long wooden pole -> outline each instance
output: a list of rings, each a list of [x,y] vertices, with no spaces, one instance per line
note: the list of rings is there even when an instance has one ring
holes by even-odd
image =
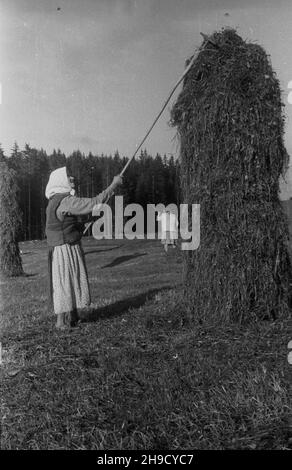
[[[199,53],[200,51],[204,49],[209,40],[206,36],[201,33],[206,41],[201,50],[198,51],[197,54],[194,54],[187,67],[184,71],[180,78],[177,81],[173,87],[166,100],[162,107],[162,108],[155,119],[144,137],[140,143],[132,156],[128,161],[124,167],[120,174],[120,176],[124,176],[123,175],[133,159],[134,159],[138,152],[156,124],[166,107],[178,86],[183,80],[191,68]],[[214,44],[213,41],[212,44]]]
[[[215,43],[208,38],[204,33],[200,33],[203,37],[205,41],[201,49],[199,49],[197,53],[193,55],[193,56],[188,65],[181,76],[177,81],[170,92],[160,111],[145,135],[139,144],[134,153],[128,161],[122,170],[119,175],[123,176],[128,167],[137,154],[138,152],[156,124],[166,107],[178,86],[183,80],[193,65],[200,52],[205,49],[205,48],[209,41],[213,46],[218,47]],[[83,234],[85,234],[91,225],[93,223],[91,222],[87,224]]]

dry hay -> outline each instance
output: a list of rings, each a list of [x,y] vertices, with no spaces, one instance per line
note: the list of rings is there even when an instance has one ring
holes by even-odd
[[[1,161],[0,164],[0,280],[4,279],[7,277],[20,276],[24,274],[23,272],[22,263],[18,242],[19,235],[21,228],[21,214],[18,201],[18,187],[16,183],[16,174],[13,170],[9,168],[5,161]]]
[[[213,34],[210,38],[214,44],[203,42],[196,60],[184,82],[183,88],[172,110],[171,116],[173,125],[177,126],[181,147],[181,182],[183,202],[188,204],[197,203],[201,204],[201,241],[199,250],[185,253],[185,282],[188,308],[197,318],[202,319],[213,316],[221,321],[244,321],[254,318],[273,318],[288,314],[288,298],[291,275],[290,263],[287,248],[288,226],[279,201],[279,177],[287,168],[288,156],[283,143],[284,122],[279,84],[266,53],[261,46],[244,41],[234,30],[226,29]]]

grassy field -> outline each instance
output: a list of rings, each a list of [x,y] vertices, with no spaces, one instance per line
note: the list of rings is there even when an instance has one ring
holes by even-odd
[[[84,316],[84,322],[69,332],[58,332],[55,328],[55,317],[47,312],[47,262],[45,242],[28,242],[21,244],[24,269],[28,276],[1,282],[1,326],[2,362],[0,367],[1,393],[1,449],[145,449],[291,449],[291,426],[289,429],[291,367],[287,361],[287,345],[292,336],[288,321],[259,323],[249,327],[204,325],[195,326],[182,310],[181,293],[182,262],[180,252],[174,249],[166,256],[159,241],[98,241],[88,238],[84,243],[92,293],[93,306]]]

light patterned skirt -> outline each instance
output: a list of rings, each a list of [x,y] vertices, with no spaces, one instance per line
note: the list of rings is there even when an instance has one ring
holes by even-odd
[[[55,314],[58,314],[71,311],[75,309],[79,309],[84,308],[90,305],[90,294],[87,271],[86,268],[84,254],[80,244],[69,245],[68,243],[60,246],[56,246],[53,251],[52,258],[52,278],[53,298],[54,310]]]

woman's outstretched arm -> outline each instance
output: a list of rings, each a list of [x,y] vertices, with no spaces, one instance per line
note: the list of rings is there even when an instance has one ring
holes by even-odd
[[[86,215],[91,213],[94,206],[98,204],[102,203],[107,200],[107,198],[113,196],[114,192],[118,185],[122,184],[122,177],[118,176],[115,176],[111,185],[102,192],[96,196],[92,198],[82,198],[74,196],[69,195],[62,200],[58,208],[56,213],[58,218],[62,220],[65,214],[69,213],[73,215]]]

